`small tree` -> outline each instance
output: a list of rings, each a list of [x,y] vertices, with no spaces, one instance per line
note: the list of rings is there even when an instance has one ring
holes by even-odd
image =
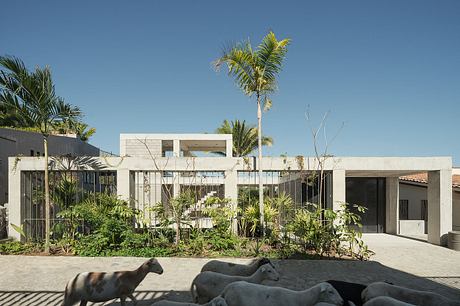
[[[55,127],[64,121],[76,121],[81,115],[79,108],[66,103],[62,98],[56,95],[54,86],[51,75],[51,71],[49,67],[41,68],[37,67],[34,72],[29,72],[22,61],[13,57],[0,57],[0,67],[4,67],[0,72],[0,86],[1,90],[0,103],[4,108],[14,112],[15,115],[23,122],[40,131],[43,136],[44,151],[45,157],[45,175],[44,179],[45,189],[45,252],[49,254],[50,240],[50,209],[48,143],[48,138]]]

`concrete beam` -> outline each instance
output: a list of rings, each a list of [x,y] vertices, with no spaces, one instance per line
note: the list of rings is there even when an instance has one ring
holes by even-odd
[[[439,245],[447,245],[447,233],[452,230],[452,170],[441,170],[439,171],[432,171],[428,172],[428,242]]]
[[[358,172],[361,176],[392,176],[396,177],[403,173],[435,171],[442,169],[451,169],[451,157],[437,157],[425,158],[417,157],[407,158],[373,157],[335,157],[327,160],[324,166],[324,171],[339,169],[346,169],[346,176],[352,176]],[[150,158],[134,157],[109,157],[101,158],[95,157],[106,170],[129,169],[133,171],[140,170],[149,170],[158,168],[165,171],[190,171],[194,170],[207,171],[223,171],[231,169],[235,170],[244,171],[248,168],[254,169],[253,160],[249,159],[249,166],[244,162],[243,158],[229,157],[193,157],[193,162],[191,157],[160,157],[155,159],[155,164]],[[263,157],[263,170],[281,171],[290,170],[294,171],[298,170],[315,170],[319,168],[316,159],[311,157],[306,157],[304,163],[308,168],[300,169],[296,157],[290,157],[286,158],[278,157]],[[43,166],[39,159],[31,157],[22,157],[18,165],[18,169],[29,170],[42,170]],[[192,163],[194,165],[194,169],[189,168]]]

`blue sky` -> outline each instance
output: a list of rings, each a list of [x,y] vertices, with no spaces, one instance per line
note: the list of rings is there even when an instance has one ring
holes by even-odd
[[[69,102],[81,107],[86,114],[86,121],[98,130],[91,143],[113,152],[119,152],[119,134],[125,132],[211,132],[225,119],[244,119],[256,123],[256,105],[239,91],[225,72],[215,73],[209,64],[219,56],[224,45],[249,38],[256,45],[270,29],[280,38],[290,37],[292,41],[284,67],[279,79],[279,92],[273,96],[273,108],[263,117],[263,131],[275,139],[275,145],[265,150],[266,154],[274,156],[286,152],[290,155],[312,155],[312,143],[304,113],[309,105],[313,117],[317,123],[324,112],[331,110],[327,128],[332,135],[344,121],[344,127],[330,149],[332,154],[346,156],[415,156],[452,155],[455,164],[460,165],[459,117],[460,109],[460,1],[389,0],[385,1],[355,1],[72,1],[10,1],[3,3],[0,12],[0,54],[17,55],[32,68],[36,65],[50,65],[54,74],[57,92]]]

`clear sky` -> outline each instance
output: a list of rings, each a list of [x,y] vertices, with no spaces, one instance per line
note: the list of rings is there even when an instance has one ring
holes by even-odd
[[[311,155],[312,147],[305,112],[309,104],[316,123],[325,111],[332,111],[327,126],[329,135],[334,133],[342,121],[346,124],[330,150],[332,154],[346,156],[414,156],[453,155],[455,165],[460,165],[460,0],[428,1],[419,0],[355,1],[77,1],[3,1],[0,11],[0,54],[17,55],[31,68],[37,65],[50,65],[54,74],[57,92],[70,103],[80,106],[86,114],[86,121],[98,130],[91,143],[106,150],[119,153],[119,134],[125,132],[212,132],[225,119],[243,119],[256,123],[256,105],[239,91],[225,72],[215,73],[209,64],[219,56],[224,45],[249,38],[256,45],[270,29],[280,38],[290,37],[292,41],[279,82],[279,91],[273,98],[273,108],[263,117],[263,131],[275,139],[275,145],[264,152],[274,157],[285,152],[291,155]]]

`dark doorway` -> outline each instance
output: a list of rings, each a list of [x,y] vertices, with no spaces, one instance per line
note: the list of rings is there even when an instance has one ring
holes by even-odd
[[[368,208],[364,214],[359,213],[362,218],[363,232],[368,233],[380,233],[385,232],[385,193],[386,189],[385,184],[385,178],[372,178],[362,177],[358,178],[346,178],[346,202],[350,204],[357,204]],[[354,212],[358,213],[357,209],[351,208]]]

